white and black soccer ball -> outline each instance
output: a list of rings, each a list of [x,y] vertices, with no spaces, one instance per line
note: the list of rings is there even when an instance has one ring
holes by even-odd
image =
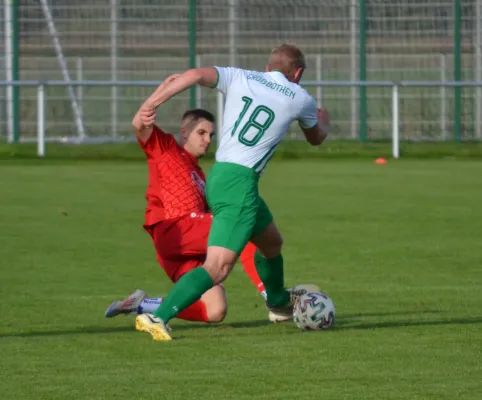
[[[299,298],[294,307],[293,312],[293,319],[298,328],[303,331],[318,330],[325,330],[329,329],[334,325],[335,319],[335,307],[331,298],[323,293],[306,293]]]

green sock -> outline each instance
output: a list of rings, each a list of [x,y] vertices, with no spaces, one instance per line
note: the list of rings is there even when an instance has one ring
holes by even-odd
[[[273,258],[269,259],[264,257],[256,250],[255,259],[255,263],[258,274],[265,287],[268,304],[272,306],[285,306],[289,301],[290,297],[289,292],[286,291],[284,287],[284,279],[283,258],[281,254]]]
[[[173,318],[179,313],[201,298],[202,295],[208,290],[213,287],[213,282],[207,271],[201,267],[197,267],[181,277],[161,303],[154,313],[154,315],[162,320],[166,323]]]

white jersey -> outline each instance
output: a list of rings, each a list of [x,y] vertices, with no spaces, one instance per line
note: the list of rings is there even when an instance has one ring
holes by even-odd
[[[311,128],[317,124],[317,109],[315,100],[307,91],[297,84],[290,82],[280,71],[264,72],[247,71],[242,69],[216,66],[218,73],[218,81],[215,87],[225,95],[225,107],[223,117],[223,123],[220,141],[216,155],[216,161],[234,163],[255,169],[256,172],[261,173],[289,128],[292,122],[297,120],[302,128]]]

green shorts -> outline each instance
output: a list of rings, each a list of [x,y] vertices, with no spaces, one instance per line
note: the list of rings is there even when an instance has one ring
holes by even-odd
[[[239,255],[252,237],[262,233],[273,220],[272,214],[258,192],[258,186],[259,176],[253,169],[236,164],[230,163],[218,162],[213,165],[209,173],[206,185],[206,196],[208,204],[213,214],[213,220],[208,241],[208,246],[217,246],[229,249]]]

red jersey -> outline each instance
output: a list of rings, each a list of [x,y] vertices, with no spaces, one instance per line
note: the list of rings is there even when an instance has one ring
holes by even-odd
[[[173,136],[164,132],[155,125],[153,131],[146,144],[139,142],[147,157],[149,177],[148,186],[146,193],[147,205],[145,212],[145,226],[150,226],[164,220],[177,218],[195,212],[206,212],[208,208],[205,198],[205,176],[196,158],[182,148],[176,141]]]

